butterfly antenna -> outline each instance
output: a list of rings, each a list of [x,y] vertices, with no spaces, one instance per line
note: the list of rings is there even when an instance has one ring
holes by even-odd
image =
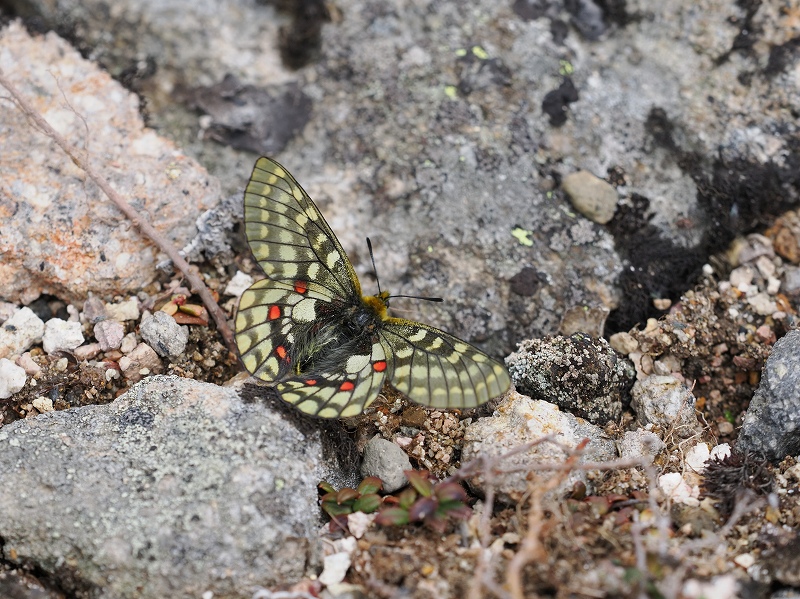
[[[371,241],[369,237],[367,237],[366,240],[368,247],[369,253],[373,267],[375,275],[378,288],[378,296],[381,292],[381,289],[378,275],[377,270],[375,263]]]
[[[381,292],[381,289],[374,258],[373,250],[371,241],[368,236],[366,239],[373,268],[375,275],[378,288],[378,296]],[[443,302],[443,298],[433,297],[425,297],[409,295],[392,295],[391,298],[407,298],[435,302]]]

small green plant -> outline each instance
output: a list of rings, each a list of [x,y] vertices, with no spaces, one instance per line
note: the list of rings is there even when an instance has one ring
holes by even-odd
[[[337,492],[326,480],[319,483],[318,488],[325,493],[321,498],[321,507],[333,520],[355,512],[373,513],[381,506],[381,497],[376,493],[382,488],[383,482],[378,477],[368,477],[361,482],[356,489],[345,487]]]
[[[450,481],[439,482],[427,471],[403,471],[411,484],[396,497],[384,497],[384,506],[377,515],[376,522],[381,525],[403,525],[413,522],[421,522],[433,530],[440,533],[444,531],[448,518],[465,519],[472,515],[472,510],[466,504],[467,497],[465,491],[458,483]]]

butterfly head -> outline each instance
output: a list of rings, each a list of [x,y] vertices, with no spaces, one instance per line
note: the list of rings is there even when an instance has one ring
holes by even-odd
[[[389,299],[390,295],[388,291],[380,291],[377,295],[369,296],[364,296],[363,299],[364,303],[371,307],[378,315],[382,320],[388,318],[387,311],[389,304]]]

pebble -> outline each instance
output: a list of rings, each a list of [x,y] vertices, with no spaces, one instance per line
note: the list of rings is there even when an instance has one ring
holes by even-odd
[[[254,281],[253,277],[241,271],[237,271],[233,278],[229,282],[224,291],[224,294],[236,297],[240,297],[244,291],[252,285]]]
[[[119,349],[123,354],[128,354],[134,350],[138,344],[135,332],[131,332],[126,335],[122,340]]]
[[[49,398],[41,396],[36,398],[31,402],[34,408],[41,413],[47,412],[54,411],[53,401]]]
[[[83,309],[83,315],[85,320],[91,324],[95,324],[109,317],[104,303],[97,297],[92,295],[84,302]]]
[[[613,349],[626,356],[637,350],[639,346],[638,341],[633,336],[626,332],[621,332],[610,335],[609,342]]]
[[[94,335],[98,342],[102,351],[106,351],[119,348],[125,335],[123,323],[115,320],[103,320],[96,323],[93,330]]]
[[[99,343],[91,343],[89,344],[83,345],[77,348],[73,352],[75,358],[79,361],[89,360],[97,356],[101,352],[101,348]]]
[[[139,303],[137,297],[132,297],[124,301],[112,304],[108,302],[105,306],[106,311],[109,318],[122,322],[129,320],[138,320],[140,316]]]
[[[637,420],[641,426],[654,425],[666,432],[671,431],[680,438],[688,438],[701,432],[701,428],[695,414],[695,398],[688,388],[672,376],[651,375],[635,383],[632,390],[632,398],[631,406],[637,415]]]
[[[164,312],[158,311],[142,321],[139,331],[144,341],[149,345],[162,357],[175,357],[181,355],[185,349],[189,334],[188,327],[179,325],[172,317]]]
[[[754,275],[753,269],[749,266],[745,265],[737,268],[732,271],[729,276],[729,281],[732,286],[743,292],[746,292],[752,282]]]
[[[698,443],[690,448],[685,457],[685,464],[697,473],[703,472],[710,457],[710,451],[708,445],[705,443]]]
[[[406,485],[408,481],[403,471],[412,469],[408,455],[396,444],[375,435],[367,444],[364,449],[361,473],[363,477],[376,476],[384,482],[383,492],[391,493]]]
[[[118,363],[125,377],[131,382],[137,382],[142,379],[145,374],[158,373],[162,370],[162,364],[158,355],[150,346],[145,343],[141,343],[129,354],[122,357]]]
[[[784,265],[784,278],[783,287],[785,292],[792,294],[794,294],[800,291],[800,268],[792,265]]]
[[[766,292],[761,292],[747,299],[748,304],[750,305],[757,314],[765,316],[772,314],[778,310],[777,305]]]
[[[44,323],[29,307],[23,307],[12,315],[0,328],[0,357],[20,354],[26,351],[35,344],[41,342],[45,329]]]
[[[719,430],[720,435],[724,435],[727,436],[732,434],[734,430],[734,425],[727,421],[722,421],[717,424],[718,432]]]
[[[562,187],[570,199],[576,210],[590,220],[599,224],[606,224],[613,218],[618,202],[618,195],[616,189],[608,183],[587,171],[582,170],[565,176],[562,182]]]
[[[84,341],[81,324],[79,322],[65,321],[58,318],[54,318],[47,321],[42,339],[44,351],[48,354],[52,354],[59,351],[72,351],[81,345]]]
[[[34,361],[29,352],[26,352],[16,359],[16,364],[25,370],[26,374],[31,376],[36,374],[42,370],[41,366],[40,366]]]
[[[654,432],[643,429],[638,429],[634,431],[626,431],[623,436],[617,443],[617,448],[621,458],[631,458],[642,457],[652,464],[655,458],[662,450],[666,448],[666,444]]]
[[[0,323],[7,321],[18,309],[17,305],[9,302],[0,301]]]
[[[658,477],[658,486],[667,498],[671,499],[676,502],[694,506],[700,505],[695,490],[685,481],[680,473],[667,473]]]
[[[24,369],[18,366],[6,358],[0,358],[0,399],[6,399],[18,392],[24,387],[27,377]]]

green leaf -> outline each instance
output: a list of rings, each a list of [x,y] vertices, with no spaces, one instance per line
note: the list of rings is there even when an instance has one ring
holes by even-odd
[[[436,513],[438,505],[438,503],[434,498],[428,497],[422,497],[415,502],[408,511],[410,521],[422,521]]]
[[[450,482],[447,482],[436,485],[434,492],[436,497],[441,501],[456,501],[463,502],[467,500],[467,496],[463,488],[458,483]]]
[[[354,512],[358,511],[366,513],[371,513],[376,511],[381,505],[381,500],[380,496],[374,493],[373,493],[362,496],[353,503],[352,508]]]
[[[430,497],[433,493],[433,485],[429,478],[429,472],[425,470],[416,471],[414,470],[406,470],[404,473],[412,486],[419,494],[425,497]]]
[[[321,506],[326,513],[333,518],[339,516],[346,515],[352,513],[352,508],[348,505],[340,505],[335,502],[323,502]]]
[[[439,515],[456,519],[461,519],[466,520],[472,515],[473,511],[470,507],[465,505],[460,502],[448,502],[439,505],[439,509],[437,511],[437,515]]]
[[[375,521],[380,525],[386,526],[387,525],[404,525],[409,523],[409,518],[408,511],[398,507],[389,507],[381,510],[376,517]]]
[[[357,490],[361,496],[376,493],[382,489],[383,483],[381,479],[377,477],[367,477],[361,482],[357,488]]]
[[[343,488],[338,492],[336,497],[337,503],[342,504],[348,501],[358,498],[359,494],[356,490],[349,488]]]
[[[397,498],[398,499],[399,507],[403,509],[408,510],[417,498],[417,492],[412,488],[407,488],[401,492]]]
[[[329,483],[328,482],[323,480],[318,484],[318,488],[326,493],[335,493],[336,491],[334,487]]]

